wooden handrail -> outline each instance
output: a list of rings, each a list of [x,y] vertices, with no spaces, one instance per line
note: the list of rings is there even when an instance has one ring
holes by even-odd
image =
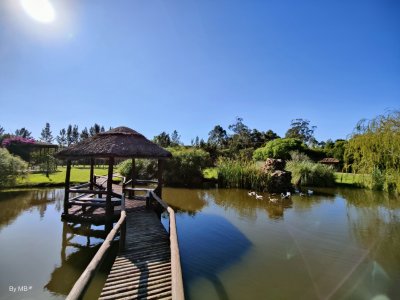
[[[121,215],[119,220],[107,236],[100,248],[95,255],[89,264],[74,285],[70,292],[66,298],[68,300],[77,300],[82,298],[95,274],[101,263],[104,259],[105,255],[110,248],[112,243],[118,232],[121,230],[121,234],[120,239],[125,239],[124,233],[125,229],[126,214],[125,207],[125,201],[124,196],[122,196],[121,209]],[[120,240],[120,245],[125,242]]]
[[[170,240],[171,262],[172,290],[172,300],[184,300],[184,294],[182,274],[180,259],[179,245],[177,236],[176,223],[175,213],[173,209],[169,207],[167,203],[155,194],[154,191],[150,191],[148,195],[150,197],[157,201],[169,214],[169,232]]]

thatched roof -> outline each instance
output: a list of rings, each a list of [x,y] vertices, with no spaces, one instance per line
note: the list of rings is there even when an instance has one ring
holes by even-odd
[[[325,158],[319,161],[320,163],[331,164],[338,164],[339,162],[339,160],[335,158]]]
[[[127,127],[118,127],[106,132],[100,133],[79,143],[57,152],[56,157],[61,158],[73,158],[98,157],[105,158],[112,157],[147,158],[168,158],[172,156],[170,152],[145,138],[143,135]]]

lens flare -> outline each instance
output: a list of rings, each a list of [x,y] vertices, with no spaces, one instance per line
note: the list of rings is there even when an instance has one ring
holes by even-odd
[[[20,3],[25,12],[33,19],[39,22],[44,23],[50,23],[54,21],[56,16],[55,11],[53,6],[49,0],[20,0]]]

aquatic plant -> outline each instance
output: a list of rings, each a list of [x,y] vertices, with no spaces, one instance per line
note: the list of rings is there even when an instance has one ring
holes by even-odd
[[[254,162],[240,160],[236,160],[225,158],[220,158],[217,163],[218,175],[218,182],[220,187],[243,188],[250,189],[260,191],[266,191],[267,185],[268,187],[269,176],[267,173],[263,172],[258,164]]]
[[[293,152],[292,155],[292,160],[289,160],[286,165],[286,169],[292,173],[292,183],[296,185],[311,186],[318,186],[320,187],[333,186],[335,181],[334,173],[334,169],[330,166],[312,162],[306,155]]]

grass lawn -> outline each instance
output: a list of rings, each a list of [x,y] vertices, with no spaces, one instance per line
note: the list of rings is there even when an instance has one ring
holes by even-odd
[[[58,171],[49,175],[47,178],[45,174],[28,174],[27,178],[22,178],[18,180],[17,185],[20,186],[44,186],[59,185],[63,185],[65,181],[66,167],[58,167]],[[71,170],[71,183],[83,183],[89,181],[90,167],[73,167]],[[107,168],[94,168],[94,175],[107,175]]]
[[[359,186],[365,186],[368,182],[370,179],[370,175],[361,174],[345,173],[336,172],[335,175],[335,182],[338,184],[348,185]]]

